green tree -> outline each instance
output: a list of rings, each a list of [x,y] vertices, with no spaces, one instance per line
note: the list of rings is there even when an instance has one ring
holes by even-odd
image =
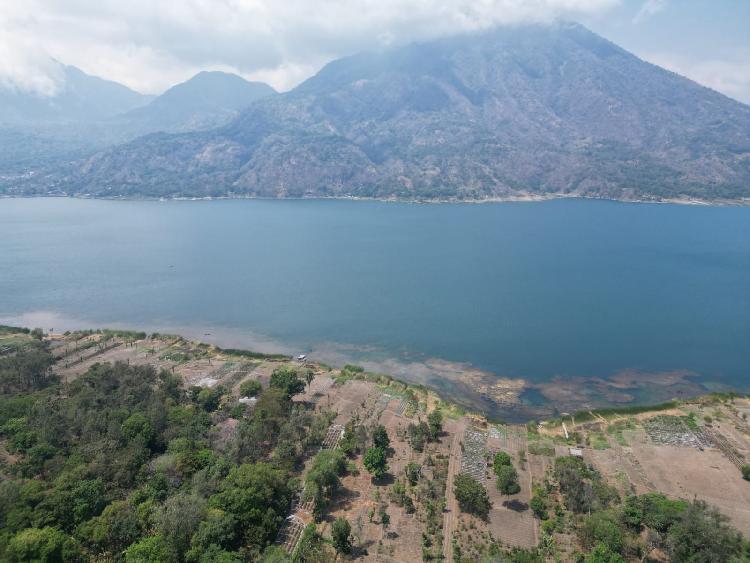
[[[83,541],[99,551],[115,554],[120,553],[140,537],[142,532],[141,523],[133,507],[125,501],[115,501],[108,505],[100,515],[84,523],[77,532],[78,537]]]
[[[286,511],[291,501],[291,494],[286,477],[282,472],[265,463],[244,464],[232,469],[220,486],[220,491],[209,499],[209,504],[234,516],[238,522],[238,529],[242,531],[242,539],[245,543],[256,547],[260,551],[274,539],[278,529],[286,515]]]
[[[156,526],[159,534],[170,547],[172,551],[182,558],[183,554],[188,550],[191,538],[204,518],[206,507],[206,501],[194,494],[180,493],[167,500],[155,516]]]
[[[346,462],[342,452],[331,450],[323,450],[316,455],[307,474],[305,481],[305,500],[314,499],[314,511],[316,516],[321,516],[328,503],[340,487],[340,477],[346,472]]]
[[[585,559],[585,563],[625,563],[625,559],[618,553],[612,552],[605,544],[601,543],[595,546]]]
[[[667,541],[670,556],[672,561],[699,562],[730,561],[742,553],[743,544],[742,535],[727,525],[728,518],[702,501],[695,500],[691,503],[680,517],[678,521],[673,524],[669,530]]]
[[[294,551],[291,558],[293,563],[328,563],[330,559],[329,555],[326,551],[323,537],[317,530],[314,524],[311,523],[306,526]]]
[[[41,529],[37,528],[28,528],[21,531],[9,540],[5,553],[9,562],[17,563],[37,562],[42,563],[53,563],[76,560],[80,556],[80,551],[74,540],[55,528],[47,527]]]
[[[505,495],[513,495],[520,492],[521,488],[518,482],[518,475],[515,469],[512,465],[502,465],[497,472],[497,479],[496,484],[499,491]]]
[[[488,515],[491,505],[487,492],[484,486],[471,476],[466,474],[457,474],[454,480],[454,494],[462,511],[476,515],[484,518]]]
[[[495,454],[493,461],[493,471],[497,474],[502,467],[508,466],[512,466],[512,460],[509,454],[505,452],[501,451]]]
[[[128,563],[161,563],[173,561],[177,558],[163,537],[156,535],[145,537],[133,544],[124,551],[124,560]]]
[[[545,520],[549,517],[547,509],[547,502],[546,495],[539,492],[536,492],[530,500],[529,505],[532,510],[537,518],[541,520]]]
[[[372,475],[374,479],[379,480],[385,476],[388,470],[385,451],[381,448],[377,447],[373,447],[368,449],[365,453],[363,461],[364,465],[368,472]]]
[[[332,526],[332,544],[337,553],[342,554],[346,554],[350,553],[352,548],[351,539],[351,526],[345,518],[339,517],[334,522]]]
[[[743,464],[741,467],[741,471],[743,479],[750,481],[750,464]]]
[[[579,529],[579,536],[583,546],[590,549],[600,544],[606,546],[607,550],[613,553],[621,554],[625,545],[625,535],[616,517],[607,511],[603,511],[592,514],[584,519]]]
[[[256,380],[251,379],[243,382],[240,386],[240,396],[245,397],[255,397],[260,394],[262,390],[262,386],[260,382]]]
[[[132,441],[136,439],[141,440],[144,445],[150,445],[154,437],[154,430],[151,424],[143,414],[142,412],[136,411],[127,418],[123,423],[121,427],[122,434],[126,441]]]
[[[435,410],[428,415],[428,419],[429,437],[431,441],[436,441],[440,435],[442,431],[442,427],[443,417],[441,411]]]
[[[305,387],[305,383],[301,380],[299,378],[295,369],[290,367],[283,367],[273,370],[270,380],[270,386],[282,390],[289,398],[304,391]]]
[[[374,427],[373,432],[373,443],[374,447],[384,449],[382,450],[387,451],[390,445],[390,440],[387,432],[384,426],[379,424]]]

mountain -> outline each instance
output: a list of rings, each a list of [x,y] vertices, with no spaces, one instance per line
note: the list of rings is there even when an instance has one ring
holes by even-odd
[[[53,96],[45,96],[12,88],[0,88],[0,123],[24,125],[41,123],[90,122],[109,117],[132,110],[149,102],[152,97],[140,94],[118,83],[106,80],[86,74],[78,68],[57,63],[61,79],[58,90]]]
[[[417,199],[481,199],[552,194],[625,199],[725,199],[750,197],[750,107],[642,60],[577,24],[561,24],[508,27],[335,60],[290,93],[260,99],[225,127],[196,133],[151,135],[99,153],[67,170],[37,177],[34,185],[17,190],[40,190],[42,182],[53,182],[62,191],[126,196],[239,195],[278,197],[348,196]]]
[[[90,154],[153,132],[183,132],[207,129],[225,124],[256,99],[276,93],[271,87],[262,83],[246,81],[238,76],[220,72],[201,72],[186,82],[174,86],[158,97],[139,94],[117,83],[90,76],[74,67],[60,65],[62,79],[60,90],[53,96],[46,97],[10,89],[0,90],[0,170],[24,173],[31,169],[66,164],[72,160],[84,158]]]
[[[220,72],[201,72],[189,80],[171,88],[144,107],[133,110],[122,116],[119,121],[138,128],[143,132],[164,131],[168,132],[189,131],[211,128],[224,124],[238,115],[240,111],[256,100],[276,93],[274,89],[264,83],[247,81],[237,75]]]

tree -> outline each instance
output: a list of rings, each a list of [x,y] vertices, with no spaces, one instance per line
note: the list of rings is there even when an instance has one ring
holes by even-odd
[[[291,499],[291,494],[286,477],[282,472],[265,463],[244,464],[232,469],[221,485],[220,491],[209,499],[209,505],[221,509],[237,518],[239,530],[243,532],[242,540],[261,549],[273,540],[284,518]]]
[[[308,387],[310,386],[315,377],[315,373],[313,369],[308,369],[305,374],[305,380]]]
[[[509,454],[505,452],[500,451],[495,454],[493,462],[493,471],[497,474],[500,469],[505,466],[512,466],[512,460]]]
[[[322,536],[317,530],[314,524],[311,523],[306,526],[292,555],[292,562],[309,563],[326,563],[331,560],[325,549],[325,543]]]
[[[8,542],[5,553],[9,561],[16,563],[35,562],[44,563],[61,562],[76,559],[80,551],[74,540],[59,530],[51,527],[40,528],[28,528],[18,533]]]
[[[421,466],[417,463],[411,462],[406,465],[405,470],[405,474],[408,481],[411,486],[415,486],[417,483],[421,475]]]
[[[152,536],[146,536],[126,549],[124,553],[124,560],[128,563],[162,563],[166,561],[172,561],[176,559],[175,555],[171,550],[165,539],[157,534]]]
[[[160,535],[169,546],[171,550],[181,558],[189,548],[191,538],[197,529],[205,514],[205,500],[194,494],[181,493],[167,499],[160,511],[156,515],[156,527]]]
[[[327,505],[340,486],[340,476],[346,472],[346,462],[342,452],[331,450],[323,450],[316,455],[307,474],[305,482],[305,500],[314,498],[314,512],[316,516],[320,516]]]
[[[372,475],[374,479],[379,480],[384,477],[388,470],[385,451],[381,448],[377,447],[367,449],[363,461],[364,465],[368,472]]]
[[[342,554],[346,554],[350,553],[352,548],[351,539],[351,526],[345,518],[339,517],[334,522],[332,526],[332,543],[337,553]]]
[[[727,525],[728,518],[702,501],[695,500],[687,508],[677,521],[670,528],[667,541],[670,556],[672,561],[708,562],[719,561],[730,561],[741,554],[743,545],[742,535]]]
[[[260,394],[262,390],[262,386],[260,382],[256,380],[251,379],[243,382],[240,387],[240,397],[255,397]]]
[[[595,546],[585,559],[585,563],[625,563],[625,559],[618,553],[612,552],[605,544],[601,543]]]
[[[548,517],[546,495],[539,492],[536,492],[530,500],[529,505],[532,510],[537,518],[541,520],[547,520]]]
[[[373,431],[373,443],[374,447],[384,449],[382,450],[387,451],[390,444],[390,440],[386,430],[383,425],[376,425]]]
[[[383,529],[384,535],[387,530],[390,524],[390,516],[387,512],[385,506],[382,506],[380,510],[380,522]]]
[[[496,482],[498,490],[505,495],[510,495],[517,494],[521,489],[521,488],[518,482],[518,475],[515,469],[512,465],[502,465],[497,472],[497,480]]]
[[[743,464],[741,468],[741,471],[743,479],[750,481],[750,464]]]
[[[121,431],[124,438],[128,441],[132,441],[137,438],[141,440],[144,445],[150,445],[154,437],[154,431],[152,425],[141,412],[136,411],[127,418],[121,427]]]
[[[428,416],[429,437],[431,441],[437,440],[440,435],[442,431],[442,425],[443,419],[441,411],[437,410],[433,410]]]
[[[281,367],[273,371],[270,380],[270,386],[282,390],[289,398],[304,391],[305,387],[305,383],[299,379],[296,371],[294,368],[286,367]]]
[[[462,511],[482,517],[486,517],[490,509],[491,505],[486,489],[474,478],[466,474],[457,474],[454,480],[454,494]]]

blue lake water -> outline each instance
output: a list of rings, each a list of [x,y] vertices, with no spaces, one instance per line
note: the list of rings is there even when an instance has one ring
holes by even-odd
[[[460,400],[502,414],[525,404],[531,411],[546,402],[553,409],[657,400],[702,389],[750,389],[750,207],[707,207],[568,200],[528,203],[429,205],[352,201],[113,201],[61,199],[0,199],[0,319],[44,323],[58,329],[92,325],[174,330],[233,346],[302,352],[330,362],[357,361],[414,381],[425,381]],[[518,403],[499,401],[484,389],[493,379],[523,381]]]

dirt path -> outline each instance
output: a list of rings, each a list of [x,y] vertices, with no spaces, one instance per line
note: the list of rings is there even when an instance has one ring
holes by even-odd
[[[467,423],[466,419],[462,417],[457,426],[453,439],[449,456],[448,473],[446,481],[446,510],[444,514],[444,521],[443,532],[444,536],[443,545],[443,554],[447,563],[452,563],[453,559],[452,538],[457,519],[458,511],[458,505],[453,492],[453,487],[454,475],[459,471],[461,464],[461,442]]]

